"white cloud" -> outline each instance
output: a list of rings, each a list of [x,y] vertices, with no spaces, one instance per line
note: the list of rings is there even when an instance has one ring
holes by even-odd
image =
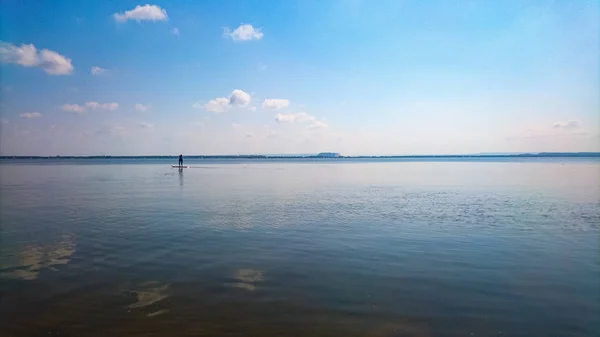
[[[153,124],[146,122],[140,122],[139,126],[142,128],[147,129],[154,129],[154,124]]]
[[[326,128],[329,126],[325,123],[320,121],[315,121],[307,128],[312,129],[321,129]]]
[[[260,28],[255,28],[249,24],[242,24],[232,32],[230,28],[224,28],[224,35],[231,38],[235,41],[240,41],[257,40],[261,39],[264,35]]]
[[[558,129],[572,129],[579,128],[582,124],[582,122],[578,120],[570,120],[568,121],[562,121],[556,122],[553,124],[553,128]]]
[[[29,113],[24,113],[20,114],[20,117],[23,118],[29,119],[34,118],[38,118],[42,116],[42,114],[37,112],[27,112]]]
[[[150,105],[145,105],[138,103],[136,104],[135,105],[135,110],[138,111],[144,112],[148,110],[150,107]]]
[[[174,27],[175,28],[172,28],[170,32],[174,35],[179,36],[180,36],[180,33],[178,28]]]
[[[70,112],[81,113],[85,111],[85,107],[77,104],[65,104],[62,106],[62,110]]]
[[[254,136],[254,134],[252,133],[248,133],[247,135],[246,133],[246,138],[253,138]]]
[[[265,99],[262,106],[265,109],[279,109],[284,108],[289,106],[290,101],[287,99]]]
[[[122,13],[114,13],[113,17],[116,22],[123,23],[129,20],[134,20],[138,22],[143,21],[163,21],[168,19],[167,12],[159,6],[146,4],[142,6],[140,4],[133,9]]]
[[[25,45],[27,44],[22,44],[21,47],[18,47],[9,43],[4,42],[0,42],[0,56],[3,63],[13,63],[21,65],[27,67],[33,66],[37,66],[39,62],[37,51],[33,44]]]
[[[65,57],[53,51],[47,49],[43,49],[38,54],[36,47],[32,44],[22,44],[20,47],[12,44],[0,41],[0,59],[2,63],[11,63],[20,65],[26,67],[31,67],[38,66],[43,69],[46,73],[53,75],[64,75],[71,74],[73,70],[71,59]]]
[[[93,66],[91,69],[91,74],[95,76],[97,76],[102,74],[106,72],[107,70],[97,66]]]
[[[287,114],[279,113],[275,116],[275,120],[279,123],[291,123],[298,122],[302,123],[307,122],[312,122],[316,120],[316,118],[304,112],[299,112],[301,113],[291,114]]]
[[[242,90],[237,89],[233,90],[229,98],[219,97],[209,101],[208,103],[204,104],[197,102],[193,104],[193,108],[202,108],[208,111],[218,113],[224,112],[234,105],[245,106],[249,104],[251,100],[251,96]]]
[[[90,102],[86,102],[85,105],[87,108],[94,109],[99,109],[108,110],[112,111],[118,109],[119,106],[118,103],[106,103]]]
[[[223,97],[219,97],[209,101],[209,102],[202,106],[204,109],[210,112],[220,113],[226,111],[229,107],[229,99]]]
[[[233,90],[230,96],[229,100],[229,104],[234,105],[246,105],[250,103],[251,99],[250,95],[243,91],[242,90],[236,89],[237,90]]]
[[[253,106],[249,109],[252,111],[256,111],[256,107],[254,106]]]

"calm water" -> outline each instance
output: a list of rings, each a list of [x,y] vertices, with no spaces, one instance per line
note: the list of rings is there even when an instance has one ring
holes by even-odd
[[[1,162],[0,330],[4,336],[416,336],[599,336],[600,328],[600,160],[534,160],[483,161],[365,161],[185,162],[194,167],[179,172],[166,161],[72,162]]]

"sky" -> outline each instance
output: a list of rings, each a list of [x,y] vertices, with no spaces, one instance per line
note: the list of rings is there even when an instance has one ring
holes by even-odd
[[[599,6],[598,0],[556,1],[391,0],[169,1],[40,1],[0,0],[0,155],[120,155],[281,154],[337,152],[347,155],[455,154],[490,152],[553,152],[600,151]]]

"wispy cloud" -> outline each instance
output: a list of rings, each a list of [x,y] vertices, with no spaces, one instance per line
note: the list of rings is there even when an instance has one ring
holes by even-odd
[[[174,29],[173,27],[170,31],[173,35],[180,36],[180,33],[179,28],[174,27]]]
[[[570,120],[568,121],[560,121],[556,122],[553,124],[553,128],[558,129],[574,129],[578,128],[582,126],[582,122],[578,120]]]
[[[102,74],[106,72],[107,70],[97,66],[93,66],[92,68],[91,66],[91,74],[95,76],[101,75]]]
[[[167,11],[158,6],[146,4],[142,6],[140,5],[136,6],[134,9],[126,11],[123,13],[114,13],[113,17],[116,22],[123,23],[129,20],[134,20],[138,22],[143,21],[164,21],[168,19]]]
[[[70,59],[56,52],[47,49],[43,49],[39,53],[33,44],[21,44],[21,46],[17,46],[12,44],[0,41],[0,60],[4,63],[8,63],[17,64],[26,67],[40,67],[47,73],[51,75],[67,75],[72,73],[73,69]]]
[[[70,112],[81,113],[85,111],[85,107],[77,104],[65,104],[62,106],[62,110]]]
[[[260,40],[264,35],[260,28],[255,28],[249,24],[242,24],[233,31],[228,27],[224,29],[224,36],[228,37],[235,41],[239,41]]]
[[[309,124],[308,128],[313,130],[327,128],[328,126],[329,125],[325,123],[320,121],[315,121],[310,125]]]
[[[274,109],[272,110],[284,108],[289,106],[290,102],[288,99],[265,99],[262,105],[263,109]]]
[[[114,102],[110,103],[87,102],[83,105],[75,104],[65,104],[62,106],[62,110],[70,112],[82,113],[89,109],[107,110],[112,111],[119,109],[119,104]]]
[[[307,127],[309,129],[314,130],[327,128],[329,126],[325,122],[317,120],[317,118],[305,112],[300,112],[298,113],[291,113],[287,114],[281,113],[276,114],[275,121],[279,123],[298,123],[305,124],[310,123]]]
[[[140,127],[144,129],[154,129],[154,124],[146,122],[140,122],[139,124],[139,128]]]
[[[94,132],[95,135],[100,136],[122,136],[126,135],[127,131],[127,129],[122,125],[117,123],[115,124],[102,126]]]
[[[307,122],[312,122],[317,121],[315,117],[304,112],[299,112],[301,113],[292,113],[288,114],[278,113],[275,117],[275,121],[279,123],[291,123],[298,122],[302,123]]]
[[[150,109],[150,105],[146,105],[138,103],[136,104],[135,105],[135,110],[138,111],[144,112]]]
[[[24,113],[20,114],[21,119],[22,118],[29,119],[42,117],[42,114],[38,112],[27,112],[29,113]]]
[[[117,110],[119,106],[119,104],[114,102],[110,103],[87,102],[86,102],[85,105],[87,108],[94,109],[99,109],[113,111],[113,110]]]

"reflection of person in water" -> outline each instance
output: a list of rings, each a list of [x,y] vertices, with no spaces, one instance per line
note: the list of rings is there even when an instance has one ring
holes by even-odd
[[[178,164],[181,168],[183,165],[183,159],[181,154],[180,153],[178,161]]]

